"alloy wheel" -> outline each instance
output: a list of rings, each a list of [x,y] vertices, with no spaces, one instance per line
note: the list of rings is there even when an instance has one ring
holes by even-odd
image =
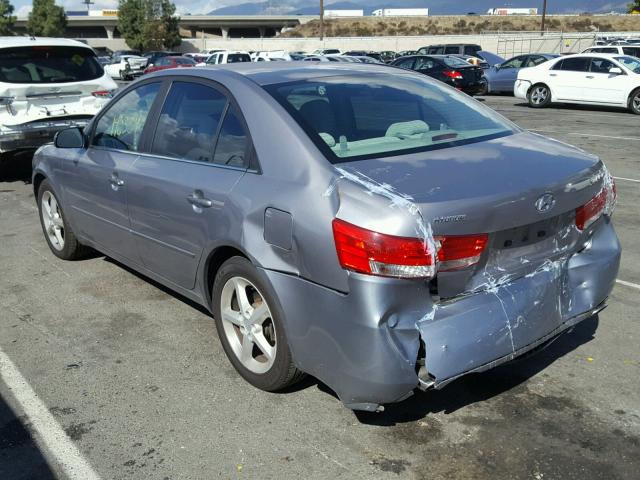
[[[632,102],[632,107],[634,111],[639,112],[640,112],[640,92],[639,92],[633,97]]]
[[[547,87],[539,86],[535,88],[531,94],[531,100],[533,104],[538,105],[539,105],[545,102],[548,96],[548,91]]]
[[[224,285],[221,295],[221,318],[226,338],[234,353],[244,367],[256,374],[262,374],[270,370],[274,363],[277,350],[275,325],[272,319],[271,312],[263,296],[255,286],[245,278],[237,276],[229,279]]]
[[[64,235],[64,223],[61,210],[55,196],[49,191],[45,191],[42,196],[41,205],[41,213],[46,233],[50,243],[56,250],[61,251],[64,249],[65,242]]]

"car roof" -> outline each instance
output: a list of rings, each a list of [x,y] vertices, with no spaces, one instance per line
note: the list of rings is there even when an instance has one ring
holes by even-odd
[[[616,53],[608,53],[590,52],[586,52],[588,53],[574,54],[562,56],[559,58],[571,58],[590,57],[590,58],[594,57],[607,58],[607,59],[620,57],[621,56],[625,56],[624,54]]]
[[[391,70],[386,64],[368,64],[352,62],[247,62],[218,65],[214,68],[203,67],[189,73],[173,70],[155,73],[153,75],[161,76],[168,75],[188,75],[216,79],[219,74],[228,75],[240,75],[251,80],[260,86],[297,81],[301,79],[308,80],[318,79],[323,77],[349,75],[356,76],[370,75],[374,73],[387,74],[391,73],[395,75],[402,74],[395,69]],[[412,74],[409,70],[405,74]]]
[[[89,45],[75,40],[63,38],[46,38],[22,36],[15,36],[9,37],[5,36],[0,38],[0,48],[26,47],[33,46],[65,46],[86,48],[90,50],[94,50]]]

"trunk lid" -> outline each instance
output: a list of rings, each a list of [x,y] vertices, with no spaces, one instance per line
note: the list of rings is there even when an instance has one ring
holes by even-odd
[[[554,259],[576,249],[580,234],[575,228],[575,209],[593,198],[602,186],[602,165],[598,158],[568,145],[533,134],[524,132],[484,142],[399,157],[351,162],[349,166],[377,182],[390,186],[401,194],[409,196],[419,208],[424,220],[430,224],[434,235],[465,235],[489,233],[489,241],[479,263],[473,267],[438,274],[438,294],[445,299],[465,292],[488,289],[505,277],[511,279],[526,275]],[[553,207],[541,212],[536,207],[536,201],[546,194],[554,195]]]
[[[476,83],[482,78],[483,74],[483,69],[478,66],[471,66],[469,67],[464,67],[456,69],[462,74],[464,80],[469,83]]]

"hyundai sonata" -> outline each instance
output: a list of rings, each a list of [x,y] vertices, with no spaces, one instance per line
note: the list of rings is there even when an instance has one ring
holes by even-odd
[[[440,388],[464,374],[486,370],[543,345],[604,307],[619,268],[620,248],[611,220],[616,190],[601,160],[574,147],[524,131],[465,94],[423,75],[376,65],[274,62],[158,72],[133,83],[119,93],[85,129],[67,129],[35,154],[33,180],[44,236],[54,256],[75,260],[90,246],[208,308],[213,316],[222,345],[233,366],[249,383],[268,391],[282,389],[308,373],[327,383],[351,409],[373,410],[408,397],[416,389]]]

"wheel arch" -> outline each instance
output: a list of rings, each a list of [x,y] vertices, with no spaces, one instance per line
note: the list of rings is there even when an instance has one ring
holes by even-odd
[[[45,179],[47,179],[47,176],[43,173],[41,171],[37,171],[33,176],[32,183],[34,195],[37,200],[38,193],[40,186]]]
[[[245,258],[253,263],[251,258],[243,250],[236,246],[232,245],[220,245],[212,250],[208,255],[205,261],[203,271],[203,275],[204,297],[206,301],[206,305],[211,309],[212,305],[211,304],[212,298],[211,298],[214,281],[218,271],[223,264],[229,259],[235,256],[239,256]]]

